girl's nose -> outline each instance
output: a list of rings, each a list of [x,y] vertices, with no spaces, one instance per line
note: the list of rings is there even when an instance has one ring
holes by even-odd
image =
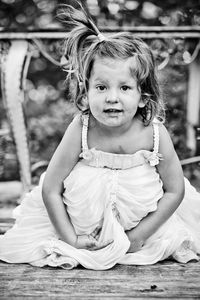
[[[118,91],[113,90],[109,92],[106,98],[106,102],[109,103],[118,103],[119,101],[119,96],[117,92]]]

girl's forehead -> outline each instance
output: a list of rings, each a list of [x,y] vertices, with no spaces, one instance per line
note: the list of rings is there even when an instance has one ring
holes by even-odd
[[[116,58],[106,57],[102,57],[97,56],[94,60],[94,65],[105,65],[109,67],[122,66],[120,65],[130,66],[134,67],[134,66],[136,63],[135,56],[133,56],[126,58]]]
[[[136,69],[136,62],[135,57],[131,57],[123,59],[119,58],[102,57],[96,57],[94,61],[92,70],[91,75],[93,75],[96,73],[107,71],[114,72],[130,73],[132,70]]]

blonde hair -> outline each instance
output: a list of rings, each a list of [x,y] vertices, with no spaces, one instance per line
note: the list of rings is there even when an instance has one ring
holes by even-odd
[[[148,125],[155,117],[164,122],[165,112],[164,105],[160,95],[160,91],[156,73],[155,62],[153,54],[151,50],[147,44],[139,38],[134,37],[131,33],[125,32],[114,34],[108,37],[104,37],[93,22],[80,3],[79,2],[80,10],[68,5],[65,5],[62,14],[66,23],[73,26],[73,28],[69,33],[65,42],[64,54],[67,61],[65,69],[68,73],[66,79],[72,87],[74,100],[77,107],[84,112],[88,111],[88,108],[84,104],[84,99],[87,94],[89,86],[89,80],[94,62],[97,57],[101,58],[126,59],[131,57],[135,58],[134,66],[130,66],[131,73],[137,80],[143,101],[146,103],[144,108],[138,108],[137,113],[141,115],[145,125]]]

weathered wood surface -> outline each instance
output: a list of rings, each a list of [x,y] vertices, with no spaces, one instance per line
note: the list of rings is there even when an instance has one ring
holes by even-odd
[[[0,182],[0,202],[4,203],[9,202],[14,202],[14,203],[21,197],[23,190],[22,183],[18,181],[8,181],[6,182]]]
[[[200,299],[200,263],[193,262],[186,264],[180,264],[170,261],[166,261],[150,266],[126,266],[118,265],[110,270],[102,271],[85,270],[81,267],[71,270],[65,270],[57,268],[49,268],[51,267],[41,268],[34,267],[24,264],[7,264],[0,261],[0,299],[31,299],[37,297],[41,299],[120,299],[124,298],[129,299],[150,299],[154,298],[161,299]]]
[[[4,234],[6,231],[12,227],[15,221],[15,219],[11,218],[0,218],[0,234]]]

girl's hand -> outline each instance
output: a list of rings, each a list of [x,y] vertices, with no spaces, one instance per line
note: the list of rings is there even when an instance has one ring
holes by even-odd
[[[144,244],[144,239],[140,236],[138,235],[136,231],[135,232],[133,228],[132,230],[126,232],[127,235],[131,244],[130,245],[129,250],[128,248],[128,253],[132,253],[136,252],[140,250]]]
[[[77,238],[76,242],[75,247],[79,249],[85,249],[90,250],[92,251],[101,249],[107,246],[113,242],[113,240],[108,240],[104,242],[99,242],[98,239],[100,234],[101,228],[97,227],[91,234],[87,235],[86,234],[82,235],[78,235]]]

